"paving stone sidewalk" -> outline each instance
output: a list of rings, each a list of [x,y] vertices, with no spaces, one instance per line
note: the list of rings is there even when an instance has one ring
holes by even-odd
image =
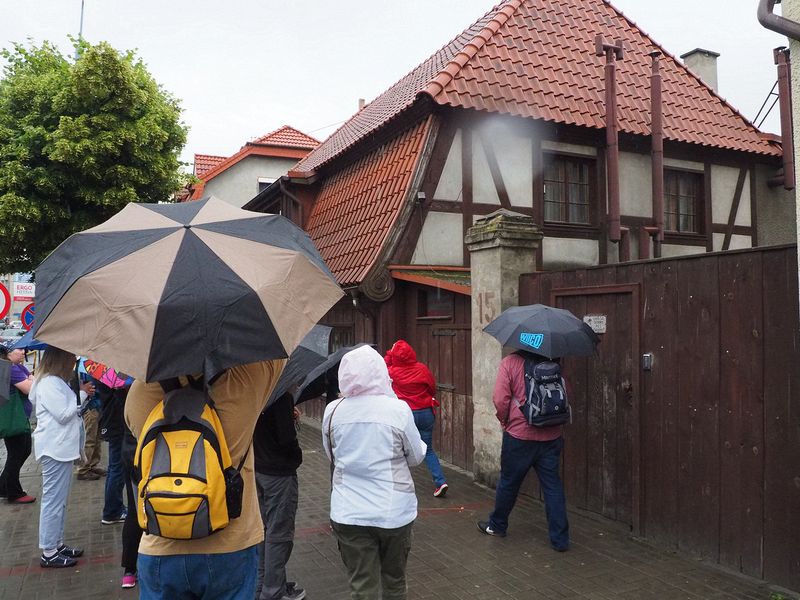
[[[409,600],[549,600],[553,599],[770,600],[798,597],[782,589],[660,550],[634,538],[611,523],[584,515],[570,514],[572,548],[566,553],[554,553],[548,545],[543,509],[540,503],[523,497],[513,512],[507,539],[487,537],[476,530],[476,520],[485,518],[493,504],[493,491],[475,484],[467,473],[445,468],[451,490],[445,499],[433,498],[429,475],[422,465],[414,472],[420,506],[408,569]],[[17,506],[0,503],[0,600],[53,598],[58,599],[138,599],[138,589],[120,589],[121,525],[101,525],[100,518],[104,481],[74,481],[66,528],[68,542],[86,548],[86,557],[72,570],[48,570],[39,568],[37,543],[39,504]],[[329,466],[321,447],[319,429],[307,422],[300,429],[305,462],[300,470],[300,502],[294,551],[288,570],[290,577],[307,590],[309,600],[347,600],[349,596],[345,574],[328,525]],[[37,464],[30,458],[23,469],[23,487],[37,497],[42,486]],[[5,449],[0,447],[0,465],[5,463]]]

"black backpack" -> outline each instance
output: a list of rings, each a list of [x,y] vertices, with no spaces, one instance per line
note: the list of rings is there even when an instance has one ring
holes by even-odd
[[[537,427],[547,427],[565,424],[571,421],[571,409],[568,402],[565,383],[559,363],[547,360],[537,361],[525,357],[524,369],[526,398],[523,403],[516,402],[529,425]]]

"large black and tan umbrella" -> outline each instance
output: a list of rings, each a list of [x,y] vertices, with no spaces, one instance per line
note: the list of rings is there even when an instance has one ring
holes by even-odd
[[[33,334],[38,340],[110,365],[141,380],[155,381],[189,373],[203,373],[209,378],[231,366],[288,356],[315,323],[340,299],[343,293],[306,234],[284,217],[246,211],[212,197],[180,204],[130,204],[108,221],[68,238],[37,268],[37,316]]]

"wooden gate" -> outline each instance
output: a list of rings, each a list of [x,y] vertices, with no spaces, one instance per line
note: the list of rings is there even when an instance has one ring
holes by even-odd
[[[663,545],[704,558],[793,589],[800,589],[800,460],[800,334],[796,246],[783,246],[525,275],[520,278],[520,304],[545,303],[567,308],[580,317],[593,314],[607,325],[596,357],[565,360],[565,370],[571,383],[574,422],[565,432],[564,478],[569,504],[629,525],[633,531]]]

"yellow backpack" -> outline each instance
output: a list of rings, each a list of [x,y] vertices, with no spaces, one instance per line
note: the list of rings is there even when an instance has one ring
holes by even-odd
[[[227,526],[230,520],[240,515],[243,491],[243,482],[240,472],[245,457],[236,469],[232,467],[229,451],[218,415],[205,387],[190,377],[189,386],[181,387],[177,379],[162,383],[166,397],[154,407],[145,422],[137,446],[134,461],[134,475],[138,482],[137,515],[140,526],[146,533],[173,539],[197,539],[205,537]]]

